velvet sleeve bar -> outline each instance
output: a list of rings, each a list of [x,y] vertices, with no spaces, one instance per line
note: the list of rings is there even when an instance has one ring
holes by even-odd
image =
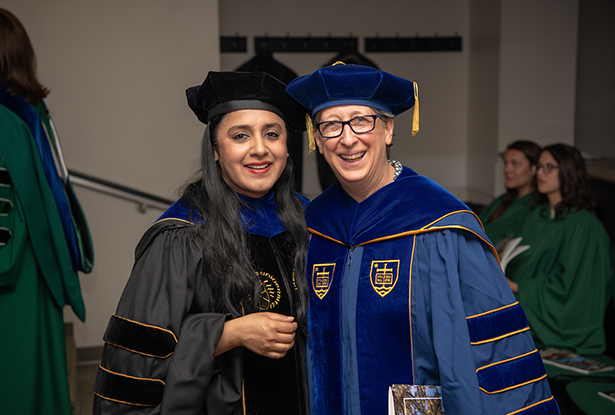
[[[214,358],[215,347],[222,333],[226,315],[207,312],[193,313],[192,309],[211,310],[213,306],[207,281],[203,276],[203,257],[201,248],[187,223],[173,219],[154,224],[145,234],[136,249],[136,262],[117,309],[117,317],[113,318],[103,357],[94,387],[96,394],[94,408],[94,414],[172,414],[199,413],[210,392],[209,386],[214,383],[222,396],[210,399],[212,405],[221,402],[236,404],[239,399],[234,386],[224,388],[224,384],[232,374],[223,379],[219,368],[224,364],[232,364],[232,354],[225,356],[226,362],[219,358]],[[153,406],[135,405],[141,396],[125,397],[122,402],[114,396],[105,396],[105,391],[112,390],[101,375],[104,370],[130,377],[149,379],[156,383],[163,382],[164,386],[158,389],[158,404]],[[156,346],[143,346],[150,342],[157,343]],[[111,339],[123,344],[115,344]]]

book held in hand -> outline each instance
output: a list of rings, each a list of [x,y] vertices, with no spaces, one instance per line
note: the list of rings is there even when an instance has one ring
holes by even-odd
[[[508,263],[515,257],[529,249],[531,247],[528,245],[520,245],[522,238],[520,237],[512,238],[509,236],[500,241],[496,246],[497,251],[500,258],[500,263],[501,267],[504,272]]]
[[[610,371],[615,369],[615,367],[607,365],[602,363],[564,350],[553,348],[546,348],[539,351],[544,363],[551,365],[586,374],[605,371]]]
[[[430,385],[413,385],[395,384],[389,387],[389,406],[388,415],[440,415],[444,414],[444,410],[443,406],[440,386]]]

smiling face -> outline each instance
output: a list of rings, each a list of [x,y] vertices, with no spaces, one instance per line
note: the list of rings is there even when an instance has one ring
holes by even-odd
[[[247,109],[235,111],[225,114],[216,130],[216,138],[215,155],[220,165],[222,177],[229,186],[238,193],[255,198],[261,197],[268,193],[280,177],[286,165],[287,159],[287,133],[284,121],[277,115],[272,112],[264,110]]]
[[[386,146],[392,143],[394,123],[392,119],[387,119],[386,125],[377,118],[375,128],[370,132],[362,134],[355,134],[349,126],[345,125],[341,136],[334,138],[322,138],[316,129],[315,136],[319,149],[332,169],[343,188],[356,200],[360,202],[379,189],[392,181],[394,174],[394,168],[388,163],[386,155]],[[357,105],[341,105],[324,109],[317,114],[314,120],[318,123],[328,121],[346,121],[359,116],[377,114],[370,107]]]
[[[523,152],[516,149],[508,149],[504,156],[504,171],[506,182],[506,188],[517,190],[520,198],[530,193],[533,189],[534,170],[533,170],[530,162]]]
[[[549,151],[543,151],[540,155],[537,165],[537,186],[539,192],[546,195],[550,202],[551,206],[555,206],[562,199],[560,187],[559,174],[559,167],[557,162]]]

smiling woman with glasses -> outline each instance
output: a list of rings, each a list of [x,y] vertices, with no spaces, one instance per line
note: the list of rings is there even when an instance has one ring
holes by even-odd
[[[469,415],[519,412],[529,406],[544,414],[559,414],[545,377],[545,370],[526,326],[526,319],[508,287],[488,239],[475,215],[460,201],[433,181],[387,157],[387,148],[392,142],[395,117],[413,108],[413,136],[418,130],[418,87],[416,83],[370,67],[340,64],[326,67],[291,82],[286,90],[306,108],[308,134],[338,179],[306,208],[306,220],[311,236],[307,259],[309,302],[310,385],[313,414],[367,415],[387,413],[389,387],[394,384],[439,386],[446,412]],[[481,341],[500,336],[506,337],[506,341]]]
[[[376,119],[387,116],[383,114],[377,114],[375,115],[363,115],[355,117],[347,121],[341,121],[331,120],[320,122],[316,125],[320,134],[324,138],[336,138],[342,135],[345,125],[348,125],[355,134],[364,134],[374,130],[376,123]]]
[[[613,248],[609,236],[595,213],[596,203],[581,153],[576,148],[563,144],[546,146],[541,153],[537,165],[537,187],[540,194],[534,209],[526,219],[515,237],[522,237],[521,244],[530,248],[511,260],[506,269],[509,284],[525,311],[537,343],[541,345],[569,349],[586,356],[603,353],[605,349],[604,315],[608,299],[605,294],[613,267]]]

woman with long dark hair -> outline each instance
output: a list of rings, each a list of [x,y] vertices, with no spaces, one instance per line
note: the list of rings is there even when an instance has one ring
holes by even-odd
[[[71,414],[64,329],[63,308],[69,304],[79,319],[85,320],[85,307],[81,293],[78,271],[89,272],[93,265],[93,249],[86,221],[67,174],[60,177],[54,158],[62,160],[60,149],[44,99],[50,91],[38,81],[34,50],[25,29],[17,17],[0,7],[0,306],[2,341],[0,345],[0,366],[2,373],[0,384],[0,398],[3,413],[32,415],[44,413]]]
[[[185,188],[180,199],[148,229],[136,249],[136,263],[117,310],[106,331],[104,356],[95,381],[95,414],[102,413],[307,414],[304,344],[305,344],[307,306],[304,270],[308,239],[303,212],[307,199],[293,192],[292,164],[288,155],[286,142],[290,128],[303,129],[303,111],[286,93],[284,84],[266,73],[210,72],[202,85],[187,90],[188,103],[199,119],[207,125],[202,144],[202,164],[197,178]]]
[[[531,211],[531,207],[536,198],[535,168],[541,149],[539,145],[533,142],[521,140],[510,143],[502,156],[504,163],[504,172],[507,191],[492,202],[481,212],[479,216],[485,227],[485,231],[491,240],[496,246],[515,231],[526,215]]]
[[[537,188],[540,195],[535,208],[526,219],[516,235],[522,237],[521,244],[529,245],[529,249],[511,260],[506,269],[510,286],[526,312],[534,336],[539,344],[570,349],[581,354],[599,354],[605,351],[604,314],[608,299],[605,294],[613,269],[613,248],[609,237],[601,222],[595,215],[596,201],[592,192],[584,160],[576,148],[563,144],[555,144],[543,148],[536,167],[537,177]]]

